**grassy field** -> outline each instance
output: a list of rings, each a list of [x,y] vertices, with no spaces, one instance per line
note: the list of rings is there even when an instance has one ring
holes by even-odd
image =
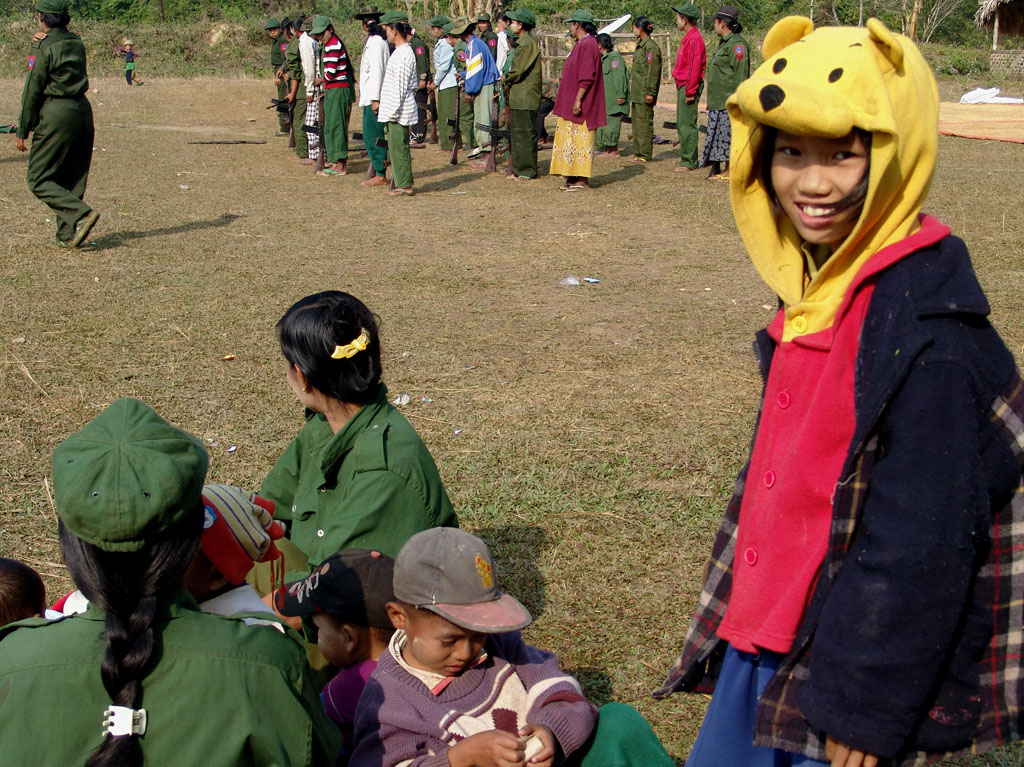
[[[403,411],[429,444],[463,523],[493,545],[503,581],[537,616],[526,637],[557,652],[597,702],[620,700],[639,706],[675,758],[686,757],[706,701],[683,694],[658,703],[648,697],[678,653],[714,528],[747,447],[760,387],[749,341],[772,314],[773,298],[748,262],[730,215],[726,185],[674,172],[671,149],[656,146],[656,162],[642,168],[598,158],[593,193],[565,194],[552,177],[519,184],[459,165],[428,149],[413,152],[417,197],[399,200],[358,184],[367,161],[355,160],[348,178],[319,178],[297,165],[263,107],[273,90],[267,82],[248,80],[151,80],[130,90],[114,77],[92,82],[98,135],[87,201],[102,213],[91,248],[73,252],[53,248],[51,214],[24,187],[25,158],[8,141],[0,145],[0,350],[0,555],[24,559],[43,572],[52,597],[69,587],[56,544],[49,457],[55,445],[119,396],[136,396],[208,442],[212,479],[255,488],[301,424],[301,409],[286,386],[272,327],[287,306],[308,293],[334,287],[360,296],[381,317],[386,382],[392,394],[411,395]],[[1000,330],[1019,358],[1024,358],[1024,252],[1020,224],[1024,146],[944,138],[929,208],[968,242]],[[21,81],[0,81],[0,113],[16,113]],[[266,145],[189,145],[189,140],[266,139]],[[971,765],[1021,764],[1016,750]],[[558,283],[570,273],[601,282],[566,288]]]

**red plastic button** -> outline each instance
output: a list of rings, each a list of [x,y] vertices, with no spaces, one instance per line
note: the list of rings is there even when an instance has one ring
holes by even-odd
[[[746,549],[743,554],[745,563],[752,567],[757,563],[758,556],[757,551],[752,547]]]
[[[766,488],[772,488],[775,483],[776,479],[776,474],[770,470],[765,473],[764,478],[764,483]]]
[[[778,393],[777,398],[777,403],[780,408],[784,409],[789,407],[791,403],[791,399],[790,395],[787,391],[783,390]]]

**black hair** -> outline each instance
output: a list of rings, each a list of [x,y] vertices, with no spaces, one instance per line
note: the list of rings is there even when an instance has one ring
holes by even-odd
[[[775,127],[762,124],[763,138],[759,148],[760,155],[759,162],[755,161],[754,165],[759,171],[761,180],[768,194],[774,208],[778,209],[779,204],[771,178],[772,158],[774,154],[779,130]],[[868,155],[869,161],[867,169],[858,183],[844,198],[833,204],[837,212],[862,205],[865,201],[869,183],[870,167],[870,152],[872,140],[872,132],[858,128],[854,128],[864,145]]]
[[[162,534],[161,538],[136,551],[110,552],[80,540],[59,521],[58,532],[64,560],[72,579],[89,601],[106,612],[105,627],[106,647],[100,670],[104,686],[113,705],[140,709],[142,701],[142,681],[152,669],[158,643],[154,622],[159,597],[174,589],[197,551],[204,518],[202,502],[184,520]],[[136,767],[144,762],[141,747],[137,736],[107,736],[86,762],[86,767]]]
[[[654,26],[650,19],[641,15],[635,19],[633,23],[633,27],[641,29],[645,34],[650,35],[654,30]]]
[[[401,36],[406,39],[410,37],[412,33],[412,27],[407,21],[396,21],[384,26],[390,26]]]
[[[614,46],[611,36],[606,33],[602,33],[596,36],[596,40],[600,48],[607,51],[611,51]]]
[[[502,11],[497,14],[496,19],[498,21],[502,21],[506,22],[510,21],[505,11]],[[524,22],[519,22],[522,23]]]
[[[70,16],[67,11],[56,14],[39,12],[39,16],[44,24],[51,29],[65,29],[70,22]]]
[[[532,31],[537,26],[528,22],[524,22],[520,21],[521,28],[526,31]]]
[[[395,631],[393,627],[389,628],[377,627],[369,627],[371,634],[384,644],[388,643],[391,639]]]
[[[377,36],[386,39],[386,32],[379,22],[379,18],[366,18],[365,22],[367,26],[368,36]]]
[[[581,26],[586,34],[595,35],[597,32],[597,28],[595,23],[591,22],[583,21],[585,22],[579,22]]]
[[[722,21],[731,32],[738,34],[742,32],[743,27],[737,18],[732,18],[716,14],[714,18]]]
[[[283,356],[300,370],[310,384],[323,394],[342,402],[364,405],[376,395],[382,373],[377,318],[364,304],[352,295],[339,291],[328,291],[306,297],[289,308],[277,324],[278,337]],[[348,358],[335,359],[330,356],[338,345],[345,346],[358,338],[364,328],[369,337],[368,347]]]
[[[41,577],[34,569],[19,561],[0,557],[0,626],[37,615],[42,615],[46,607],[45,588]]]

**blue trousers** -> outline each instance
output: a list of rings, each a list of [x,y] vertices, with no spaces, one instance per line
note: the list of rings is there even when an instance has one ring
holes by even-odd
[[[727,650],[715,690],[693,748],[686,763],[686,767],[807,767],[817,766],[827,767],[827,763],[777,749],[753,745],[755,715],[759,699],[767,684],[774,675],[782,658],[778,653],[764,652],[756,655],[736,650],[730,645]]]

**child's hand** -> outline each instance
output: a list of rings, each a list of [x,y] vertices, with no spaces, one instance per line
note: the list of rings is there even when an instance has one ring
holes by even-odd
[[[453,746],[448,751],[448,755],[450,767],[521,767],[524,762],[524,747],[522,739],[510,733],[498,730],[491,730],[473,735]]]
[[[552,731],[548,726],[541,724],[529,724],[525,727],[520,729],[519,734],[525,737],[533,735],[542,743],[542,747],[528,759],[527,764],[533,767],[552,767],[556,753],[556,740]]]
[[[37,31],[32,38],[32,42],[37,42],[46,38],[48,33],[41,31]]]
[[[830,767],[878,767],[878,758],[859,749],[853,749],[828,736],[826,740],[826,756],[830,761]]]

